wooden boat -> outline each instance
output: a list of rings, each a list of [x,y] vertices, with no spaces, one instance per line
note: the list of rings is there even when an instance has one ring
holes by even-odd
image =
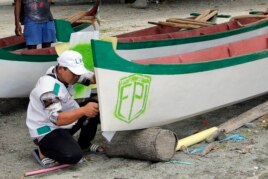
[[[156,40],[152,41],[132,42],[119,42],[117,45],[117,52],[120,56],[129,60],[133,60],[145,58],[152,58],[171,55],[190,52],[228,43],[248,38],[267,33],[268,31],[268,25],[267,16],[260,15],[256,16],[251,15],[247,15],[240,18],[238,16],[236,20],[231,20],[230,22],[208,27],[182,32],[178,32],[182,36],[177,36],[173,39]]]
[[[233,18],[228,22],[212,25],[213,24],[207,22],[208,26],[191,30],[186,30],[181,28],[162,25],[158,25],[151,27],[135,31],[122,34],[115,36],[118,40],[118,42],[136,42],[153,41],[160,40],[173,39],[189,37],[218,33],[237,29],[241,28],[241,26],[245,26],[260,20],[268,17],[265,15],[246,15],[241,17],[244,17],[242,18]],[[199,21],[203,23],[205,22]],[[172,19],[176,20],[175,18]]]
[[[1,69],[0,73],[2,77],[0,79],[0,98],[8,98],[23,97],[27,97],[34,86],[39,77],[45,74],[46,70],[51,66],[56,64],[56,61],[58,56],[56,52],[54,47],[41,49],[29,50],[25,49],[25,45],[23,37],[19,36],[13,36],[0,39],[0,63]],[[68,30],[69,33],[84,30],[89,26],[89,24],[83,23],[76,23],[76,22],[72,24],[73,28]],[[67,22],[62,20],[56,21],[56,26],[58,23],[58,27],[56,27],[58,33],[67,30],[66,26],[62,26],[62,24],[71,24]],[[87,13],[92,16],[96,15],[98,9],[99,1],[96,1],[95,5],[90,9]],[[61,36],[64,42],[69,37],[65,36]]]
[[[268,79],[268,33],[257,36],[244,40],[230,43],[189,53],[134,61],[130,61],[119,56],[113,49],[111,43],[92,40],[93,53],[97,83],[97,88],[100,110],[102,131],[116,131],[137,129],[164,125],[219,108],[245,100],[268,92],[268,84],[264,82]]]

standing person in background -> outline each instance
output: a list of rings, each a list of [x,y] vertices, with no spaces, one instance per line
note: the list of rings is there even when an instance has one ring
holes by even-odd
[[[38,44],[42,44],[42,48],[50,47],[52,43],[56,41],[56,32],[52,14],[51,15],[50,6],[51,0],[16,0],[15,3],[14,13],[15,17],[15,33],[18,37],[22,35],[22,29],[21,25],[24,25],[24,36],[26,44],[28,49],[36,49]]]

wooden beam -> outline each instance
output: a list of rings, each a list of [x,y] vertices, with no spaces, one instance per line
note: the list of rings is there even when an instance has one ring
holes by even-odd
[[[192,21],[188,21],[173,19],[168,19],[165,21],[169,22],[183,24],[188,24],[202,26],[212,26],[212,24],[211,24],[200,22],[196,21],[198,22]]]
[[[202,27],[199,25],[185,24],[181,24],[169,22],[160,21],[158,22],[149,22],[151,21],[147,22],[150,24],[159,25],[165,26],[176,27],[181,28],[194,29]]]
[[[219,130],[221,130],[225,132],[226,133],[228,133],[239,128],[245,124],[251,122],[256,119],[259,118],[264,115],[268,113],[268,101],[267,101],[243,113],[236,117],[232,118],[226,122],[222,124],[219,126]]]

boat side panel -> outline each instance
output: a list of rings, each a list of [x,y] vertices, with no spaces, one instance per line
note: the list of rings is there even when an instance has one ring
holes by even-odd
[[[45,74],[45,73],[49,67],[56,64],[56,61],[52,62],[36,62],[14,61],[0,60],[1,71],[0,86],[1,86],[0,91],[0,98],[6,98],[27,97],[30,93],[30,92],[36,83],[39,77],[40,77]]]
[[[195,115],[234,103],[268,92],[268,83],[264,83],[268,77],[268,73],[267,69],[268,63],[268,57],[262,59],[224,68],[186,74],[169,75],[161,74],[142,74],[149,76],[151,79],[147,102],[144,113],[129,123],[123,121],[118,119],[118,115],[114,115],[120,93],[119,92],[119,84],[121,80],[135,74],[140,75],[137,73],[130,73],[99,68],[95,69],[97,80],[97,87],[100,105],[102,131],[111,131],[128,130],[168,124]],[[129,104],[121,105],[122,111],[129,111]],[[125,99],[132,98],[125,93]]]

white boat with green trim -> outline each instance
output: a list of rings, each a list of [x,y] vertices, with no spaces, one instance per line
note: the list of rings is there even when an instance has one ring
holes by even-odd
[[[235,17],[229,22],[224,23],[198,29],[185,31],[174,32],[170,33],[151,36],[131,37],[134,38],[139,38],[140,41],[128,42],[120,42],[120,37],[118,37],[117,52],[121,57],[131,60],[151,58],[190,52],[207,48],[213,47],[219,45],[249,38],[259,35],[268,33],[268,20],[267,16],[263,15],[246,15],[239,17]]]
[[[244,40],[184,54],[138,60],[134,62],[119,56],[113,49],[111,43],[100,41],[92,41],[93,53],[97,83],[97,88],[100,110],[102,131],[117,131],[138,129],[168,124],[206,112],[261,95],[268,92],[268,83],[264,83],[268,79],[268,33]]]

